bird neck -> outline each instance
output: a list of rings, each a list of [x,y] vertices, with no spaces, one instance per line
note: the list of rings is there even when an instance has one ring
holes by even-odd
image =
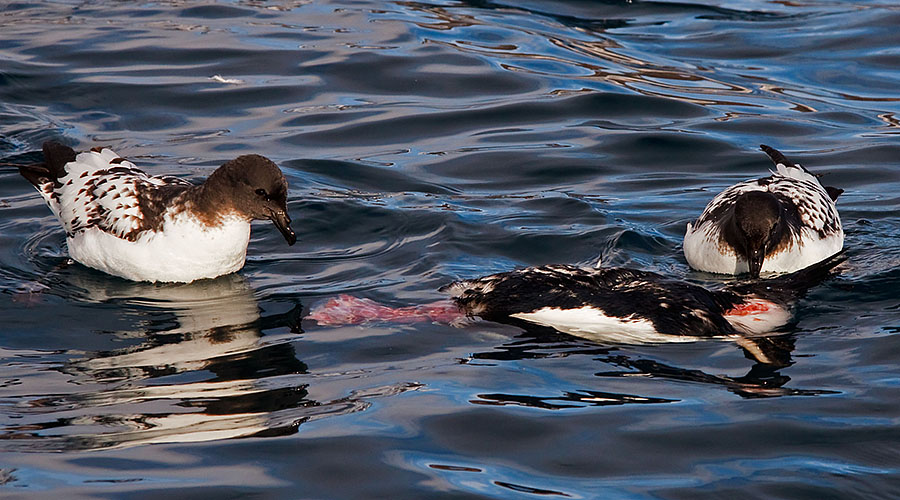
[[[185,204],[189,206],[196,217],[206,225],[211,226],[219,223],[223,217],[236,213],[233,203],[224,186],[221,177],[216,175],[217,171],[212,174],[203,184],[192,186],[185,191],[183,200]]]

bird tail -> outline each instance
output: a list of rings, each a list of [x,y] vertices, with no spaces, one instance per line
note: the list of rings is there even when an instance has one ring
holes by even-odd
[[[823,186],[823,187],[833,202],[845,191],[835,187],[822,185],[818,178],[823,174],[814,174],[800,164],[796,164],[787,159],[781,152],[767,145],[760,145],[760,149],[766,153],[776,166],[777,173],[786,177],[801,180],[806,180]]]
[[[835,268],[848,258],[846,251],[841,251],[819,262],[797,271],[772,278],[749,281],[727,287],[730,291],[743,295],[752,294],[766,299],[784,303],[788,303],[801,297],[811,288],[817,285],[838,272]]]
[[[816,176],[800,164],[796,164],[787,159],[781,152],[767,145],[760,145],[760,149],[766,153],[775,165],[778,173],[784,176],[800,180],[806,180],[817,183],[819,182]]]
[[[3,166],[10,166],[18,168],[20,174],[33,185],[38,188],[49,182],[56,183],[59,178],[66,175],[65,164],[75,160],[76,154],[72,148],[55,141],[48,141],[42,145],[43,161],[27,164],[16,162],[4,162]],[[23,158],[42,154],[40,152],[31,152],[19,155]]]
[[[30,165],[17,165],[20,174],[34,186],[39,188],[42,185],[50,182],[50,174],[48,169],[42,164],[34,164]]]

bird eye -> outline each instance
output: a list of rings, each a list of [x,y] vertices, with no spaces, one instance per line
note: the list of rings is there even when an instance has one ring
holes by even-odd
[[[256,194],[263,197],[267,196],[267,193],[265,189],[260,188],[255,191]]]

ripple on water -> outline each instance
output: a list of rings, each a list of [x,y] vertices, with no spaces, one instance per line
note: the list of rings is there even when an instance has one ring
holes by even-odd
[[[0,153],[6,161],[36,161],[24,153],[55,137],[80,148],[106,144],[152,173],[199,179],[233,156],[256,151],[280,163],[287,177],[298,244],[288,248],[271,224],[254,224],[246,268],[236,276],[176,287],[125,282],[68,262],[64,235],[34,191],[8,166],[0,168],[0,492],[74,496],[254,495],[321,498],[561,497],[566,498],[825,497],[896,498],[898,303],[897,145],[897,11],[885,3],[707,2],[335,2],[127,3],[20,3],[6,5],[0,19]],[[309,309],[342,292],[399,306],[434,302],[447,281],[543,263],[631,265],[720,287],[728,278],[689,271],[680,253],[684,229],[716,192],[739,181],[764,175],[772,165],[757,147],[769,143],[846,191],[839,200],[849,257],[838,276],[808,292],[785,330],[755,341],[776,363],[759,363],[733,342],[698,342],[675,345],[600,345],[550,332],[474,321],[459,325],[377,323],[326,328],[303,316]]]

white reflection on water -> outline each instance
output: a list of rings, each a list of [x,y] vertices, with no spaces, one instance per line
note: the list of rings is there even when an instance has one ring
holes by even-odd
[[[297,358],[291,341],[296,339],[294,332],[266,335],[263,330],[286,326],[297,332],[300,305],[281,315],[262,316],[253,292],[244,279],[236,275],[184,285],[151,285],[110,280],[79,280],[76,274],[69,284],[84,291],[86,300],[100,304],[111,304],[137,319],[135,329],[114,333],[120,339],[141,339],[136,345],[108,351],[82,353],[52,367],[53,394],[28,394],[4,398],[3,411],[14,423],[3,428],[1,448],[31,451],[114,448],[150,443],[197,442],[240,437],[291,434],[301,423],[318,418],[361,411],[369,407],[368,398],[395,394],[420,387],[412,383],[361,390],[330,401],[318,401],[308,398],[308,366]],[[35,363],[19,363],[23,373],[48,370],[37,352]]]

